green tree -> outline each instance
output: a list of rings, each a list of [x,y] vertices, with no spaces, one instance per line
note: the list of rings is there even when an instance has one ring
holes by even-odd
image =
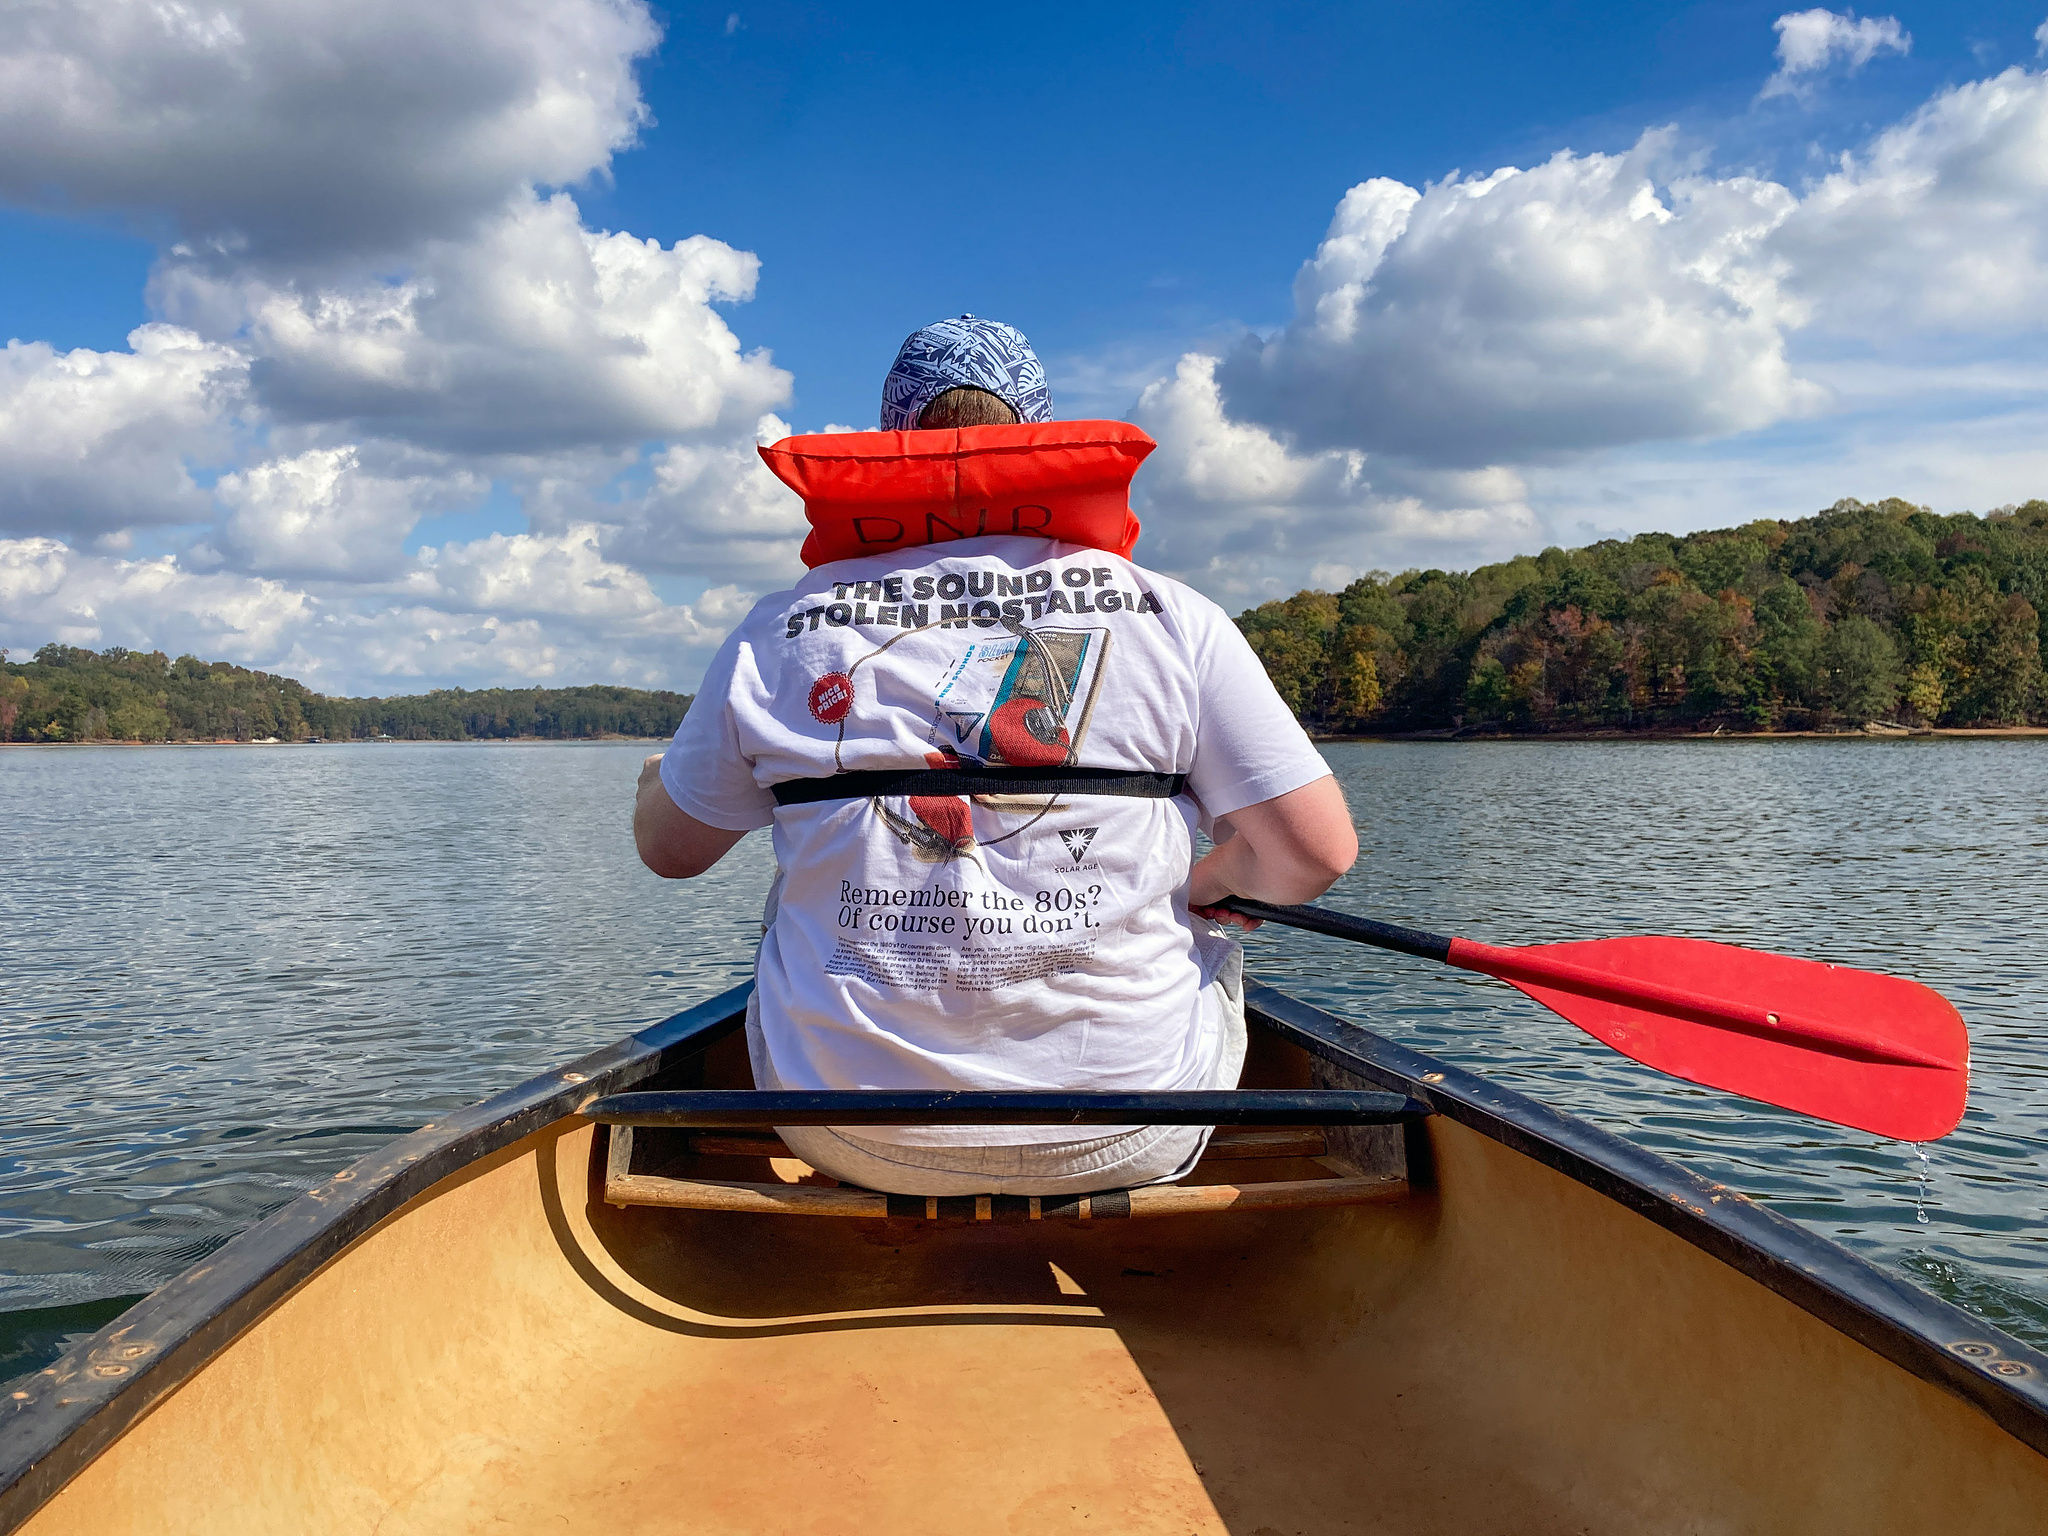
[[[9,673],[0,672],[0,741],[13,739],[13,734],[23,707],[29,700],[31,689],[26,679]],[[6,653],[0,649],[0,665],[4,665]]]
[[[1896,709],[1933,724],[2016,723],[2048,715],[2042,663],[2048,635],[2048,500],[1988,513],[1940,515],[1900,498],[1871,504],[1847,499],[1812,517],[1789,522],[1767,519],[1679,538],[1654,532],[1569,550],[1554,548],[1463,574],[1436,570],[1364,576],[1337,595],[1335,626],[1312,592],[1253,611],[1240,620],[1305,720],[1355,721],[1357,657],[1370,652],[1381,698],[1372,723],[1390,729],[1430,728],[1463,719],[1515,726],[1704,724],[1712,720],[1770,729]]]
[[[1824,676],[1824,694],[1831,708],[1845,718],[1860,722],[1890,715],[1898,699],[1900,678],[1896,647],[1883,629],[1874,621],[1862,615],[1852,615],[1831,627],[1821,646],[1821,665]]]
[[[1305,591],[1285,600],[1270,602],[1246,615],[1241,625],[1254,651],[1260,658],[1281,697],[1299,718],[1320,721],[1328,714],[1329,703],[1330,646],[1340,618],[1339,602],[1332,594]]]
[[[1509,717],[1512,703],[1511,688],[1507,667],[1498,654],[1482,654],[1475,661],[1469,672],[1464,698],[1465,712],[1473,723],[1500,723]]]
[[[370,700],[323,697],[296,681],[223,663],[112,648],[102,653],[48,644],[28,663],[11,662],[0,652],[0,740],[55,741],[106,739],[141,741],[173,740],[351,738],[386,735],[458,740],[477,736],[569,738],[602,735],[657,737],[673,734],[690,702],[685,695],[602,685],[562,689],[440,690],[422,697]]]
[[[1907,713],[1920,723],[1931,725],[1941,718],[1946,697],[1943,672],[1939,666],[1923,663],[1912,667],[1906,674],[1901,689],[1901,700]]]
[[[1818,650],[1824,630],[1805,591],[1796,581],[1777,574],[1759,592],[1752,607],[1757,630],[1751,698],[1764,706],[1768,719],[1777,720],[1787,708],[1807,708],[1814,699]]]
[[[1335,702],[1338,715],[1354,723],[1362,723],[1378,711],[1382,696],[1375,655],[1371,649],[1361,648],[1352,652],[1340,662],[1335,679]]]
[[[2041,677],[2039,615],[2027,599],[2015,593],[1994,600],[1986,617],[1971,638],[1971,687],[1960,705],[1974,721],[2000,724],[2023,722],[2038,694]]]

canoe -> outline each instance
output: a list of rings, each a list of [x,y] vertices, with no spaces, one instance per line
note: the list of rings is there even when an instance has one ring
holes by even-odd
[[[0,1530],[47,1536],[489,1531],[1298,1533],[2025,1532],[2048,1525],[2048,1358],[1741,1196],[1592,1126],[1267,987],[1251,989],[1248,1089],[1392,1094],[1415,1105],[1393,1125],[1236,1128],[1155,1219],[1111,1196],[1090,1212],[1051,1200],[1002,1220],[987,1201],[911,1212],[819,1179],[758,1131],[634,1130],[581,1113],[608,1095],[747,1087],[741,987],[395,1142],[251,1228],[48,1368],[13,1385],[0,1428]],[[1271,1190],[1349,1183],[1323,1204]]]

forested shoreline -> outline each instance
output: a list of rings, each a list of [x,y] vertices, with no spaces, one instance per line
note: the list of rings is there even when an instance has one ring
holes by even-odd
[[[1848,500],[1812,517],[1685,535],[1650,534],[1528,556],[1462,573],[1433,570],[1368,574],[1338,592],[1308,591],[1246,611],[1237,620],[1289,707],[1319,734],[1704,730],[1829,731],[1886,723],[1908,727],[1973,728],[2048,724],[2042,657],[2048,597],[2048,500],[1990,513],[1941,515],[1896,498],[1872,505]],[[186,656],[46,645],[25,663],[0,658],[0,741],[449,740],[671,735],[689,704],[688,695],[601,685],[558,689],[450,689],[386,699],[321,696],[293,679]]]
[[[2048,723],[2041,662],[2048,597],[2048,501],[1988,513],[1942,515],[1894,498],[1872,505],[1846,500],[1815,516],[1688,535],[1649,534],[1515,559],[1468,572],[1369,573],[1339,592],[1308,591],[1246,611],[1237,621],[1291,709],[1321,734],[1690,730],[1788,731],[1857,729],[1878,722],[1910,727],[1994,727]]]
[[[423,695],[382,698],[330,697],[313,692],[294,679],[191,657],[113,648],[101,653],[53,644],[42,647],[28,663],[0,659],[0,742],[168,741],[574,739],[608,736],[664,737],[672,734],[691,702],[685,694],[603,685],[550,689],[436,690]]]

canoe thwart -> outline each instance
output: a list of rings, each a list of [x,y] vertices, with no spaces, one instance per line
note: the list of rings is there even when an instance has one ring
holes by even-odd
[[[1169,1124],[1270,1126],[1398,1124],[1422,1119],[1431,1113],[1425,1103],[1394,1093],[1347,1090],[1229,1090],[1182,1092],[970,1092],[693,1090],[615,1094],[597,1098],[580,1108],[585,1119],[616,1125],[737,1129],[783,1125],[1064,1124]]]
[[[1248,1127],[1224,1126],[1215,1130],[1203,1154],[1202,1162],[1254,1159],[1316,1158],[1330,1152],[1329,1141],[1322,1127]],[[691,1153],[701,1156],[773,1158],[790,1158],[796,1156],[773,1130],[743,1130],[699,1131],[689,1136],[688,1146]]]
[[[1204,1152],[1202,1161],[1258,1159],[1314,1158],[1323,1156],[1331,1149],[1322,1127],[1223,1127],[1217,1129]],[[701,1156],[772,1158],[790,1158],[796,1156],[773,1130],[701,1130],[688,1137],[689,1152]]]

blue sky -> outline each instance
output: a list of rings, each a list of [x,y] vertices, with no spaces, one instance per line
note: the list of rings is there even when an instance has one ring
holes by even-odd
[[[1338,195],[1369,174],[1420,185],[1452,172],[1539,161],[1558,150],[1623,150],[1649,125],[1672,121],[1714,147],[1719,160],[1798,176],[1815,150],[1849,146],[1946,84],[2033,59],[2047,3],[1888,6],[1913,35],[1912,52],[1834,81],[1814,103],[1753,101],[1772,64],[1772,23],[1783,3],[1682,5],[1369,5],[1045,6],[1022,21],[998,8],[684,5],[666,8],[663,45],[639,73],[653,125],[579,200],[590,223],[671,241],[704,232],[761,256],[763,286],[744,312],[743,335],[796,374],[796,416],[866,425],[887,359],[908,329],[961,309],[1013,318],[1076,384],[1171,357],[1192,338],[1285,322],[1292,272],[1321,235]],[[150,314],[143,292],[156,248],[129,217],[65,219],[16,207],[0,210],[0,335],[111,349]]]
[[[1231,5],[1034,7],[1027,24],[987,7],[966,18],[918,5],[850,20],[826,7],[676,8],[659,62],[643,76],[658,127],[616,165],[616,190],[584,202],[593,220],[671,237],[702,229],[762,255],[765,279],[746,324],[795,373],[800,417],[865,423],[885,360],[909,328],[959,308],[1015,318],[1047,356],[1105,366],[1171,357],[1192,337],[1286,320],[1289,282],[1345,189],[1372,174],[1420,185],[1450,173],[1532,163],[1560,150],[1623,150],[1649,125],[1672,121],[1714,143],[1728,161],[1798,174],[1814,144],[1846,146],[1951,81],[2033,57],[2044,6],[1890,7],[1913,34],[1913,52],[1834,83],[1815,104],[1752,103],[1771,66],[1777,5]]]
[[[1063,413],[1137,418],[1163,441],[1147,500],[1151,559],[1234,607],[1376,566],[1461,564],[1606,533],[1797,515],[1848,493],[1987,506],[2037,493],[2044,195],[2032,168],[2043,5],[1899,6],[1863,14],[1754,5],[1062,6],[956,15],[935,7],[640,6],[607,0],[454,0],[426,18],[392,0],[241,0],[223,4],[53,3],[0,17],[0,248],[0,334],[18,339],[0,396],[0,578],[0,641],[187,645],[358,689],[538,676],[689,681],[736,611],[791,572],[791,510],[751,466],[759,435],[871,421],[881,370],[908,329],[962,309],[1012,320],[1046,356]],[[630,266],[632,296],[574,294]],[[1330,259],[1300,299],[1295,277],[1328,237]],[[1504,168],[1531,172],[1476,197],[1457,191]],[[1802,35],[1811,57],[1769,88]]]

